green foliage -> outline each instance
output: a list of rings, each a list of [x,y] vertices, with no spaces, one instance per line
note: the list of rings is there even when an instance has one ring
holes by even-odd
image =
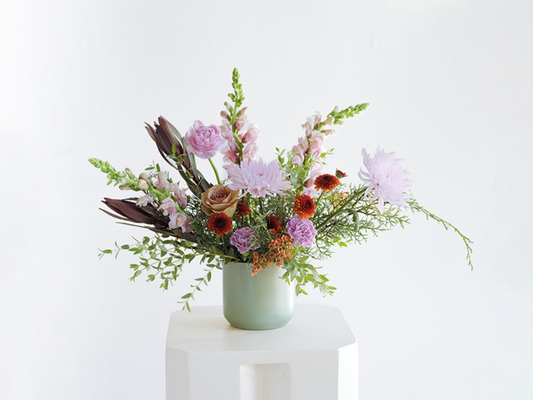
[[[469,238],[464,235],[453,225],[432,213],[427,210],[419,204],[416,200],[412,200],[409,204],[410,208],[413,212],[418,212],[423,213],[426,217],[426,219],[432,219],[443,226],[446,230],[451,229],[459,235],[463,241],[466,247],[466,259],[468,264],[473,271],[473,266],[472,262],[471,257],[473,251],[471,247],[472,242]]]
[[[212,269],[221,269],[223,262],[236,261],[236,258],[226,254],[216,252],[212,253],[197,244],[183,240],[173,239],[167,236],[157,234],[152,237],[145,236],[141,241],[134,238],[135,243],[122,245],[115,244],[115,249],[108,249],[100,250],[99,257],[114,254],[116,258],[121,251],[127,251],[139,257],[139,263],[130,264],[133,274],[129,280],[133,281],[142,274],[146,274],[147,282],[159,281],[161,289],[166,290],[178,279],[183,270],[184,265],[190,263],[194,260],[198,260],[200,264],[205,264],[204,275],[196,279],[194,284],[190,284],[191,290],[182,297],[183,308],[190,310],[189,301],[194,300],[194,294],[201,289],[202,285],[207,286],[212,279]]]

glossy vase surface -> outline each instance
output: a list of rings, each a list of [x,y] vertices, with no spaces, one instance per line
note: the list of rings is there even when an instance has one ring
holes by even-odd
[[[261,330],[275,329],[285,326],[293,316],[294,308],[294,288],[284,280],[279,278],[286,272],[283,268],[272,265],[252,276],[252,265],[247,263],[229,263],[223,265],[223,309],[226,320],[233,326],[240,329]]]

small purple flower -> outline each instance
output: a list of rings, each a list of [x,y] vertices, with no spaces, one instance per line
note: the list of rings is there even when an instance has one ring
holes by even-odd
[[[369,185],[364,195],[368,196],[373,189],[373,199],[378,199],[378,208],[381,213],[384,209],[384,203],[409,208],[407,202],[411,199],[407,192],[410,188],[411,182],[408,176],[408,172],[403,169],[403,160],[395,158],[395,152],[387,153],[378,146],[374,158],[371,158],[364,148],[362,152],[364,159],[364,164],[369,172],[365,172],[361,169],[358,176]]]
[[[317,232],[313,225],[311,221],[307,219],[302,219],[298,216],[294,216],[287,224],[287,231],[293,240],[295,245],[297,243],[303,247],[310,247],[313,243],[315,239]]]
[[[256,235],[252,229],[248,227],[245,227],[235,230],[230,239],[230,243],[236,247],[238,251],[242,254],[247,252],[252,249],[256,249],[260,246],[250,247],[256,239]]]
[[[184,138],[187,144],[187,150],[199,157],[204,159],[208,159],[214,156],[224,142],[221,137],[221,132],[218,126],[213,125],[205,126],[201,121],[196,120],[193,125],[188,131]]]

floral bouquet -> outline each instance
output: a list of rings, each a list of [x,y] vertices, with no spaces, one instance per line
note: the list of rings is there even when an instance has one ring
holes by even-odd
[[[306,294],[304,287],[308,283],[325,294],[332,294],[335,289],[309,260],[321,260],[331,257],[333,247],[365,242],[369,236],[410,222],[403,212],[406,208],[421,213],[458,233],[466,245],[467,261],[471,267],[471,241],[452,225],[426,210],[411,197],[409,174],[403,169],[402,160],[378,147],[373,157],[362,149],[365,170],[359,170],[360,185],[345,183],[347,174],[339,170],[325,170],[325,159],[331,153],[323,147],[326,138],[335,133],[333,128],[366,109],[366,103],[339,110],[336,106],[324,120],[318,112],[302,125],[304,132],[290,150],[277,150],[277,157],[269,162],[256,157],[259,128],[248,120],[239,73],[236,68],[233,72],[231,103],[226,102],[221,125],[206,125],[196,120],[183,137],[168,120],[160,117],[153,127],[147,124],[146,128],[165,161],[179,173],[181,183],[154,163],[138,176],[129,169],[118,171],[108,163],[95,158],[88,160],[107,175],[108,180],[121,189],[135,192],[135,196],[124,199],[104,198],[103,203],[112,211],[102,210],[124,223],[149,229],[154,235],[115,248],[102,250],[100,256],[127,250],[139,256],[139,262],[129,265],[134,271],[131,281],[146,271],[148,281],[160,280],[163,290],[179,277],[185,264],[197,259],[206,266],[203,273],[182,298],[187,310],[194,294],[210,281],[213,269],[221,269],[223,263],[232,262],[250,263],[252,276],[272,264],[285,270],[284,279],[295,284],[296,294]],[[216,184],[207,181],[198,168],[195,157],[208,160],[216,177]],[[212,158],[218,152],[222,153],[226,178],[222,180]]]

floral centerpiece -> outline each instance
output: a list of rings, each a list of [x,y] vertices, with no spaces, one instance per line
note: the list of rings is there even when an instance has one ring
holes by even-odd
[[[410,194],[411,181],[400,160],[394,154],[378,147],[373,156],[362,149],[364,168],[358,172],[361,184],[346,183],[347,174],[337,169],[327,169],[325,161],[330,152],[323,147],[326,139],[335,133],[334,127],[365,110],[369,104],[360,104],[340,110],[336,107],[324,118],[317,112],[302,125],[303,132],[290,150],[277,150],[276,159],[266,161],[256,156],[259,127],[248,121],[239,74],[235,68],[232,81],[233,92],[221,113],[222,125],[206,125],[197,119],[183,137],[170,122],[161,116],[153,126],[147,124],[146,129],[166,162],[177,171],[180,181],[154,163],[139,175],[128,169],[119,172],[108,163],[95,158],[88,160],[107,175],[108,183],[136,194],[124,199],[105,198],[103,202],[110,210],[103,210],[123,223],[142,227],[152,231],[153,235],[137,240],[133,244],[117,245],[115,249],[102,250],[100,256],[126,250],[139,256],[139,262],[129,265],[133,270],[132,281],[145,271],[148,281],[160,280],[163,290],[178,278],[185,265],[196,259],[205,265],[204,271],[182,298],[185,308],[190,309],[189,303],[197,292],[211,280],[213,270],[229,262],[251,263],[250,275],[256,275],[272,264],[284,270],[283,279],[294,284],[296,293],[306,294],[305,287],[308,283],[327,295],[336,290],[312,260],[319,261],[331,257],[334,246],[346,247],[349,242],[363,243],[368,237],[409,222],[405,209],[421,213],[458,233],[466,246],[467,262],[471,266],[471,241],[452,225],[423,208]],[[199,170],[195,157],[209,160],[217,182],[209,182]],[[223,180],[212,159],[216,153],[222,153],[225,176]]]

